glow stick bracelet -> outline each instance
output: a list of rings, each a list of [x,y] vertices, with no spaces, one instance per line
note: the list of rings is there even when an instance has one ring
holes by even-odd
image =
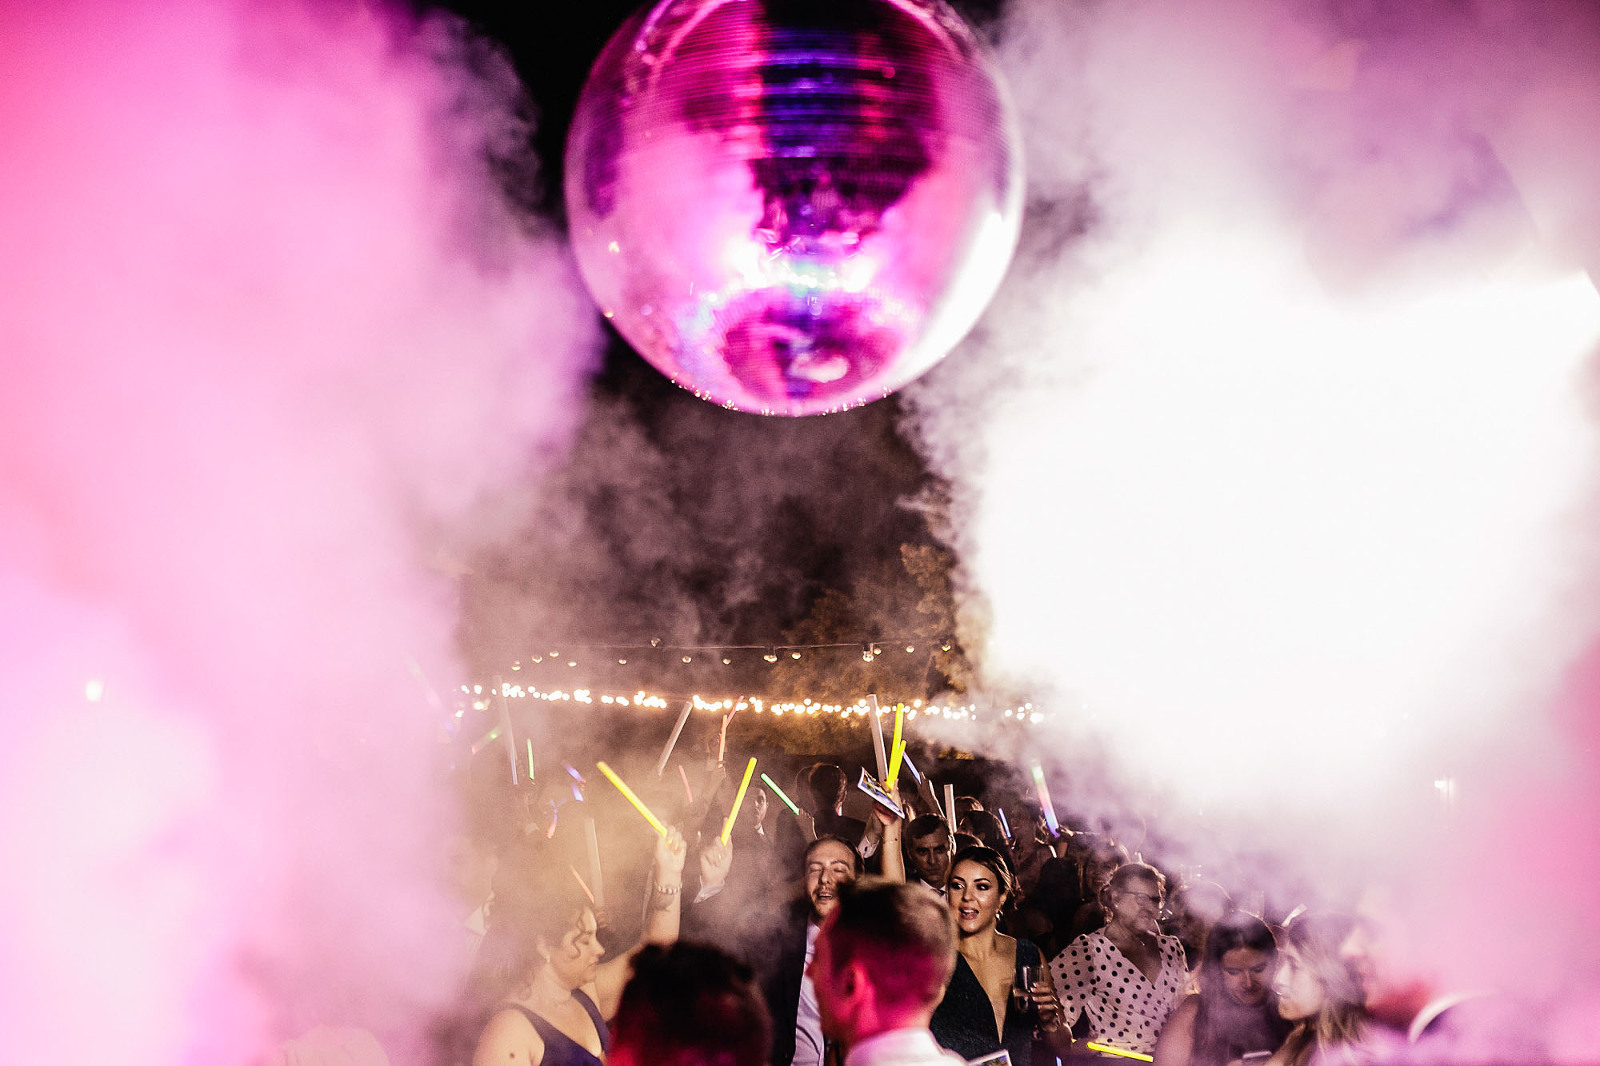
[[[764,771],[760,777],[766,786],[796,815],[802,813],[798,807],[787,795]]]
[[[944,795],[945,815],[952,843],[958,831],[954,795],[954,785],[947,783],[944,787]]]
[[[887,775],[884,781],[885,786],[892,791],[897,787],[899,770],[905,747],[905,743],[902,738],[904,711],[903,705],[897,704],[895,711],[895,719]]]
[[[757,761],[756,757],[750,757],[746,769],[729,814],[726,820],[720,837],[721,843],[725,846],[729,843],[733,827],[756,767]]]
[[[1136,1052],[1120,1049],[1112,1046],[1090,1041],[1085,1045],[1089,1050],[1105,1054],[1147,1062],[1155,1061],[1152,1056]]]
[[[604,908],[604,899],[603,878],[598,845],[595,820],[591,818],[585,818],[586,843],[594,890],[590,899],[597,908]]]
[[[1010,826],[1003,807],[997,807],[997,811],[1001,824],[1002,829],[1007,841],[1011,843],[1014,839]]]
[[[691,805],[694,803],[694,798],[686,772],[682,763],[680,762],[677,767],[681,779],[685,790],[688,801]]]
[[[662,775],[666,764],[677,742],[692,709],[692,701],[685,701],[682,709],[674,727],[659,758],[656,772],[658,777]]]
[[[1036,761],[1031,764],[1031,771],[1040,802],[1042,812],[1049,828],[1053,834],[1059,834],[1060,828],[1045,779],[1041,764]]]
[[[599,761],[596,766],[601,772],[635,808],[656,831],[665,838],[668,829],[660,821],[605,761]]]
[[[877,776],[880,781],[887,779],[888,767],[887,756],[882,726],[880,719],[879,706],[875,694],[869,694],[867,697],[873,734],[874,745],[878,772]]]

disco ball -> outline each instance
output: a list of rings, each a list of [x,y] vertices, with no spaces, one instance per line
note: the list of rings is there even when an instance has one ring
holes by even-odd
[[[1014,113],[983,43],[943,0],[662,0],[635,15],[606,45],[581,93],[567,147],[565,196],[572,242],[583,277],[606,317],[658,369],[705,400],[754,413],[803,416],[840,410],[881,398],[927,371],[965,335],[993,294],[1016,245],[1021,207],[1020,141]]]

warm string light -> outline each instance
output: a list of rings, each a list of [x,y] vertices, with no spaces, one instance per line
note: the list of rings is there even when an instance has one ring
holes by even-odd
[[[760,653],[760,658],[769,663],[777,663],[786,654],[792,660],[800,660],[804,653],[844,649],[859,649],[863,662],[871,664],[885,655],[890,645],[903,646],[905,654],[915,654],[920,645],[921,638],[890,637],[870,641],[772,645],[667,645],[657,637],[644,644],[566,645],[572,649],[564,659],[559,650],[529,655],[512,663],[511,671],[521,671],[525,664],[541,664],[548,658],[554,665],[564,662],[567,667],[576,667],[584,660],[576,651],[592,653],[614,661],[621,666],[628,665],[636,653],[643,651],[659,651],[677,655],[681,664],[690,665],[700,656],[700,661],[719,660],[723,666],[733,666],[735,653],[744,652]],[[941,651],[948,652],[954,647],[953,638],[945,637],[935,641]]]
[[[830,702],[808,698],[776,701],[753,697],[711,699],[695,694],[685,697],[668,697],[639,690],[631,694],[596,694],[587,688],[540,690],[504,680],[498,694],[507,699],[529,699],[557,703],[667,709],[672,702],[687,699],[695,711],[724,713],[748,710],[775,716],[813,717],[820,714],[846,719],[871,717],[871,710],[865,697],[853,703]],[[929,703],[917,698],[907,703],[889,704],[880,707],[878,714],[882,717],[901,712],[908,723],[918,718],[976,722],[993,718],[993,709],[982,709],[976,704],[955,704]],[[1000,709],[1000,717],[1025,724],[1039,724],[1048,718],[1029,701],[1017,706]],[[482,697],[482,685],[463,685],[459,687],[464,695]],[[476,698],[472,702],[473,709],[484,710],[490,705],[488,699]]]

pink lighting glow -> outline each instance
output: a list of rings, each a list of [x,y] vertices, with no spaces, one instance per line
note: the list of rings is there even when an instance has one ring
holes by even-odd
[[[326,1022],[367,1027],[399,1062],[415,1059],[422,1025],[465,965],[437,868],[452,816],[436,761],[438,717],[406,666],[410,655],[438,680],[452,676],[450,579],[426,565],[485,489],[524,466],[528,449],[561,441],[592,344],[584,300],[556,243],[520,236],[480,162],[482,145],[505,143],[516,86],[503,69],[469,76],[453,62],[460,30],[442,22],[408,26],[356,7],[181,3],[6,5],[0,16],[8,72],[0,85],[6,163],[0,172],[0,347],[0,724],[0,1040],[9,1063],[259,1063],[281,1040]]]

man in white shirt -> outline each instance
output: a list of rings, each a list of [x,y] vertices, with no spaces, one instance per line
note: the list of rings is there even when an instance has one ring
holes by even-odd
[[[865,878],[839,887],[837,902],[822,923],[808,971],[815,988],[823,1034],[847,1049],[843,1066],[951,1066],[964,1060],[938,1047],[929,1030],[929,1022],[955,967],[955,932],[953,916],[942,900],[924,886]]]

